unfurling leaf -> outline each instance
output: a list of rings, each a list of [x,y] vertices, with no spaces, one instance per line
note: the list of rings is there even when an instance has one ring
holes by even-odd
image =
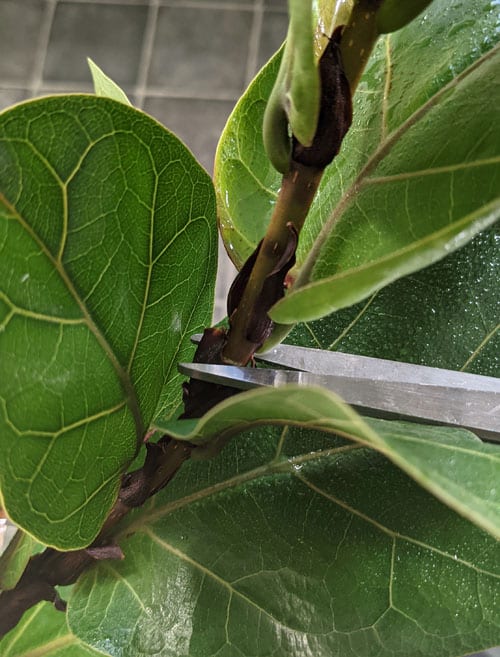
[[[302,145],[310,145],[315,134],[320,108],[320,81],[318,69],[314,54],[313,33],[313,18],[311,2],[300,0],[289,0],[290,21],[279,72],[268,102],[263,122],[263,138],[267,154],[274,167],[283,174],[287,172],[290,164],[291,143],[288,127]]]
[[[131,105],[130,101],[123,90],[110,78],[89,58],[87,60],[92,76],[96,95],[113,99],[126,104]]]
[[[332,36],[319,61],[319,67],[321,86],[320,111],[316,129],[311,143],[305,146],[294,134],[293,141],[292,159],[306,166],[321,169],[325,168],[339,152],[341,144],[352,122],[352,107],[350,86],[343,70],[339,44],[343,28],[338,28]]]

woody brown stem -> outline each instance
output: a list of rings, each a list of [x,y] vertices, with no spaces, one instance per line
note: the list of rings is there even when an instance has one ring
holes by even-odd
[[[49,548],[31,558],[15,588],[0,592],[0,638],[17,625],[25,611],[43,600],[53,602],[57,608],[63,610],[65,605],[59,596],[55,587],[73,584],[82,573],[99,560],[105,558],[119,558],[121,552],[113,539],[119,523],[132,509],[142,505],[149,497],[157,492],[171,480],[185,461],[190,457],[191,449],[189,445],[164,436],[158,443],[149,445],[145,463],[142,468],[124,476],[118,497],[107,519],[98,536],[92,544],[86,548],[67,552],[62,552]]]

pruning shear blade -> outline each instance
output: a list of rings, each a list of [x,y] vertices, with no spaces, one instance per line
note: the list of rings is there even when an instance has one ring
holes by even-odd
[[[500,379],[491,377],[356,355],[285,345],[281,345],[266,353],[257,355],[258,359],[270,364],[284,366],[288,369],[265,369],[196,363],[179,363],[179,370],[187,376],[240,389],[246,389],[263,386],[274,387],[292,383],[300,385],[316,385],[332,391],[363,414],[391,419],[395,418],[469,429],[485,440],[500,442]]]

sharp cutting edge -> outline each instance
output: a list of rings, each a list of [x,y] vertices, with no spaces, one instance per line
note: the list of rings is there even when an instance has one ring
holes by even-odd
[[[180,371],[188,376],[242,389],[260,386],[276,386],[292,383],[303,385],[318,385],[334,392],[347,402],[357,408],[362,414],[390,418],[397,418],[469,429],[485,440],[500,442],[500,379],[485,376],[381,359],[286,345],[281,345],[257,357],[264,362],[294,368],[285,370],[263,369],[193,363],[179,364]]]

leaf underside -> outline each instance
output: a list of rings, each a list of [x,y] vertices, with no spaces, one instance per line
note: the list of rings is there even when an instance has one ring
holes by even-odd
[[[126,104],[131,105],[130,101],[122,89],[111,79],[89,58],[87,59],[93,81],[94,87],[96,95],[110,98]]]
[[[146,115],[116,101],[88,96],[70,96],[32,101],[0,114],[0,486],[5,508],[13,520],[44,543],[65,549],[83,547],[95,537],[116,496],[121,472],[132,459],[157,409],[168,415],[177,407],[181,396],[175,362],[192,354],[188,336],[210,320],[216,252],[213,189],[208,177],[179,140]]]

